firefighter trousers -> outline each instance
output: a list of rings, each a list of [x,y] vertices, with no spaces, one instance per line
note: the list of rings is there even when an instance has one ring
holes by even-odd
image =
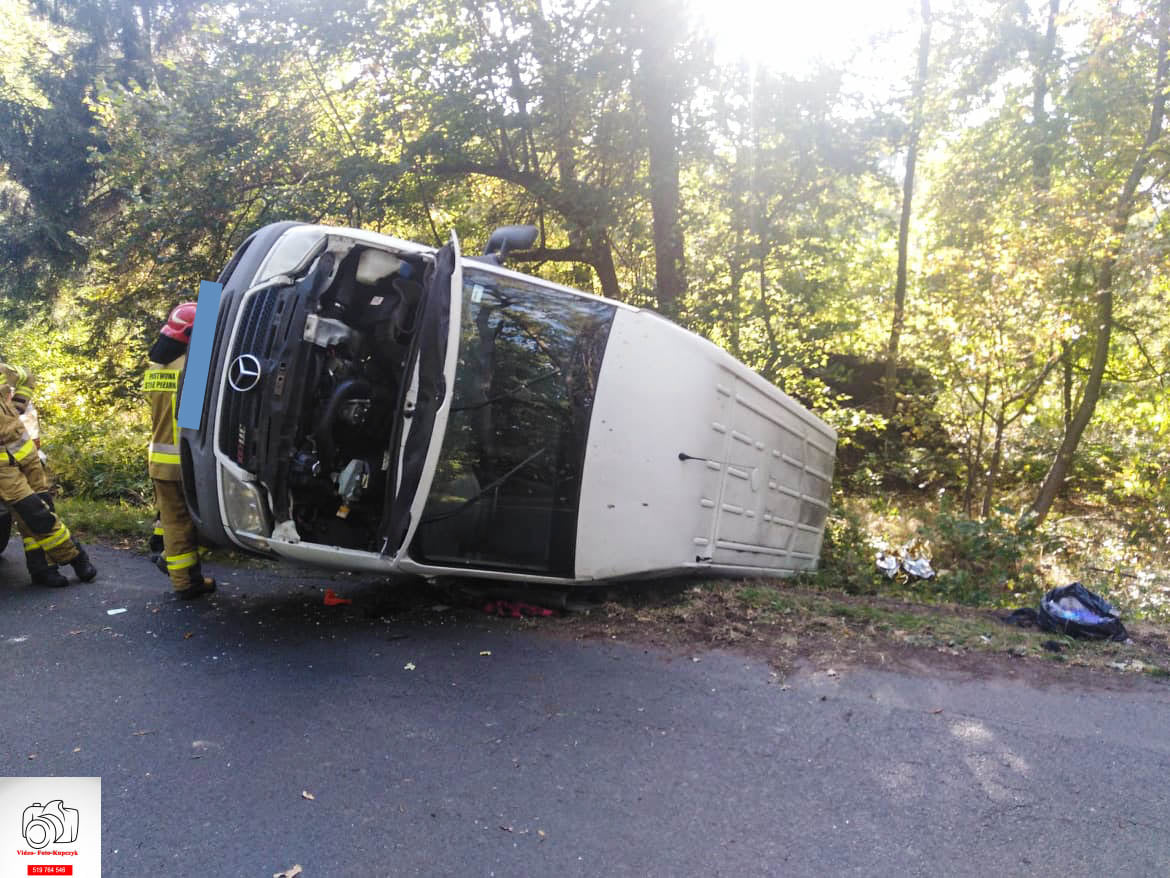
[[[39,460],[19,466],[3,459],[0,463],[0,500],[8,506],[23,537],[26,553],[41,551],[51,564],[69,564],[78,557],[79,551],[68,529],[55,513],[48,492],[47,480]],[[30,570],[36,561],[30,558]]]
[[[52,569],[54,565],[49,564],[46,554],[39,541],[25,522],[18,518],[16,524],[22,537],[27,569],[34,579]],[[55,512],[48,475],[39,457],[33,457],[19,465],[28,483],[30,488],[41,498],[51,511]]]
[[[203,579],[200,567],[196,530],[186,506],[180,481],[153,479],[155,500],[162,526],[164,546],[163,550],[168,573],[175,591],[202,584]]]

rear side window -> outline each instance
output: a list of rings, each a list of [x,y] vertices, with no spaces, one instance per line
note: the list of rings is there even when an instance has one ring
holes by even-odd
[[[504,278],[465,266],[460,347],[451,410],[438,468],[410,553],[417,561],[444,566],[463,566],[567,576],[573,575],[578,504],[589,423],[600,368],[615,309],[611,305],[518,279]]]

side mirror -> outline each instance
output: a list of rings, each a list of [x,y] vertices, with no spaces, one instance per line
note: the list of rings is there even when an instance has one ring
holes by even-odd
[[[484,251],[484,257],[493,257],[492,261],[502,265],[507,252],[515,250],[523,251],[531,248],[538,236],[538,228],[533,225],[515,225],[497,228],[491,235]]]

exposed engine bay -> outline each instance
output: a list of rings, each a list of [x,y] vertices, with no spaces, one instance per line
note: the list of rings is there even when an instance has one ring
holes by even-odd
[[[398,447],[397,430],[409,408],[407,383],[429,260],[417,255],[400,255],[330,236],[284,281],[253,294],[233,348],[234,363],[245,363],[227,376],[232,389],[220,432],[221,449],[257,478],[269,494],[277,538],[377,551]],[[241,391],[234,377],[245,373],[248,353],[259,361],[262,380],[254,389]]]

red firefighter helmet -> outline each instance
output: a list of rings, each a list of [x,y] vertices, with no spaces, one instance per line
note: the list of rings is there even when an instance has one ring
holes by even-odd
[[[196,302],[184,302],[175,307],[170,313],[166,322],[161,330],[161,334],[185,344],[189,343],[193,327],[196,310]]]

